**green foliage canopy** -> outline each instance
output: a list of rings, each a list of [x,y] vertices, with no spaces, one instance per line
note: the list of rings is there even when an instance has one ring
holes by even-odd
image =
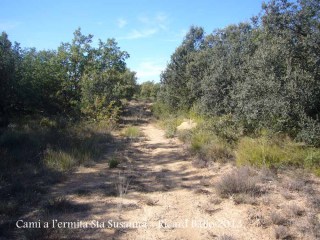
[[[128,52],[120,50],[115,39],[109,39],[105,42],[100,40],[97,47],[92,46],[93,35],[83,35],[80,28],[74,32],[74,37],[71,43],[62,43],[56,51],[50,50],[38,51],[34,48],[22,50],[17,42],[13,46],[4,32],[0,37],[0,112],[1,122],[6,126],[9,118],[15,115],[35,114],[48,115],[65,115],[75,119],[82,117],[94,119],[111,117],[113,110],[119,111],[120,98],[131,98],[136,87],[136,74],[126,67],[126,60],[129,56]]]
[[[232,114],[236,121],[244,125],[245,131],[250,132],[265,128],[278,132],[284,132],[297,139],[313,145],[320,145],[320,75],[320,0],[300,0],[296,1],[278,0],[272,0],[268,3],[264,3],[260,14],[249,22],[228,26],[223,29],[218,29],[206,35],[201,27],[191,27],[184,40],[172,55],[171,59],[161,77],[161,89],[158,100],[173,112],[179,109],[196,109],[199,113],[210,116],[219,116],[227,114]]]

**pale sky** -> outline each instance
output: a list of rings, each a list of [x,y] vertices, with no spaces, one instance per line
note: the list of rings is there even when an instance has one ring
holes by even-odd
[[[260,12],[262,1],[258,0],[249,0],[245,1],[227,0],[221,1],[211,0],[184,1],[178,0],[71,0],[0,0],[1,11],[0,20],[0,31],[6,31],[11,42],[18,41],[22,47],[35,47],[39,50],[46,49],[57,49],[61,42],[71,42],[75,30],[80,26],[83,34],[93,34],[96,42],[100,39],[104,41],[108,38],[115,38],[120,48],[128,52],[131,58],[127,60],[127,66],[133,71],[137,72],[138,82],[143,82],[149,80],[159,81],[159,75],[165,68],[173,52],[181,43],[185,34],[192,25],[204,27],[207,34],[215,29],[220,28],[243,21],[249,21],[252,16],[256,15]]]

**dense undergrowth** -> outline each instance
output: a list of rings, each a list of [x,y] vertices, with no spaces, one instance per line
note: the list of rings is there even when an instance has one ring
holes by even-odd
[[[43,195],[46,194],[50,186],[64,180],[68,173],[78,166],[90,164],[101,160],[106,152],[107,146],[112,143],[113,138],[110,132],[115,126],[114,123],[106,121],[96,122],[83,122],[73,123],[57,119],[41,118],[37,120],[31,120],[17,121],[17,123],[11,124],[6,128],[1,130],[0,141],[0,214],[1,218],[0,225],[0,232],[3,232],[5,236],[11,237],[13,225],[11,223],[17,221],[18,217],[31,211],[35,208],[38,209],[42,207],[39,205]]]
[[[301,1],[273,0],[262,4],[261,12],[249,21],[230,25],[221,29],[216,29],[207,34],[202,27],[192,26],[181,43],[172,54],[166,68],[161,75],[157,102],[154,106],[154,112],[162,121],[168,137],[177,135],[190,146],[190,150],[201,159],[211,160],[226,159],[235,159],[238,165],[249,164],[256,166],[274,168],[301,167],[320,174],[320,107],[319,60],[320,46],[318,41],[320,32],[319,23],[320,10],[318,1],[309,0]],[[176,128],[184,118],[191,119],[197,123],[197,127],[188,131],[177,133]]]
[[[296,168],[303,168],[311,171],[320,177],[320,149],[302,142],[295,141],[286,134],[272,131],[265,129],[261,129],[250,133],[246,132],[244,126],[235,120],[231,114],[218,117],[205,117],[197,114],[192,111],[185,113],[182,112],[174,114],[170,113],[161,103],[155,103],[153,107],[153,111],[155,115],[159,120],[159,125],[165,129],[166,137],[172,137],[176,136],[182,141],[188,145],[191,153],[205,161],[215,161],[222,162],[235,161],[237,165],[251,165],[256,167],[265,168],[285,169],[289,167]],[[193,129],[177,131],[177,128],[185,119],[190,119],[197,124]]]
[[[233,24],[221,29],[215,29],[211,32],[207,32],[201,27],[192,25],[181,43],[172,54],[168,63],[160,78],[160,89],[154,111],[163,118],[169,137],[174,135],[176,126],[182,117],[191,118],[199,124],[196,128],[181,137],[190,144],[192,151],[203,155],[223,149],[234,152],[238,164],[248,163],[259,166],[265,165],[269,167],[297,166],[311,169],[319,173],[320,122],[320,83],[319,79],[320,33],[319,23],[320,13],[319,1],[308,0],[298,1],[273,0],[262,4],[261,12],[249,21]]]
[[[108,149],[107,145],[113,141],[110,131],[118,121],[124,105],[131,99],[137,86],[135,72],[130,71],[125,62],[130,57],[126,51],[122,51],[115,40],[111,37],[105,41],[99,40],[97,44],[93,44],[93,34],[84,35],[79,27],[74,33],[72,42],[63,43],[55,50],[37,50],[33,48],[23,48],[17,43],[12,43],[6,33],[2,32],[0,36],[0,232],[10,232],[14,226],[10,223],[16,221],[17,217],[32,211],[34,207],[39,212],[43,207],[38,205],[40,200],[50,186],[63,180],[65,176],[77,166],[89,164],[100,159]],[[10,235],[8,239],[15,238]]]

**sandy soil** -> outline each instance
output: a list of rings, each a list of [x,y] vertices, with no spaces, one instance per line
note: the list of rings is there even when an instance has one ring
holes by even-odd
[[[164,131],[158,128],[146,118],[140,110],[141,116],[128,116],[124,122],[138,125],[145,136],[137,139],[127,139],[127,148],[114,153],[124,161],[115,169],[109,169],[107,162],[102,162],[93,166],[81,167],[65,182],[55,186],[50,197],[54,198],[63,196],[73,203],[83,207],[83,211],[61,214],[56,216],[59,221],[100,221],[101,228],[86,229],[81,233],[82,239],[203,239],[217,239],[224,235],[232,236],[236,239],[275,239],[274,230],[271,226],[262,227],[256,222],[260,219],[248,219],[248,209],[256,209],[253,205],[244,204],[236,205],[232,199],[220,199],[215,192],[214,183],[222,174],[235,167],[227,163],[223,165],[214,164],[207,168],[198,168],[194,167],[190,158],[186,152],[183,144],[176,139],[168,139],[164,137]],[[113,227],[108,229],[108,221],[119,222],[130,226],[122,228]],[[271,207],[267,205],[263,207],[263,212],[268,212]],[[147,111],[145,107],[143,111]]]

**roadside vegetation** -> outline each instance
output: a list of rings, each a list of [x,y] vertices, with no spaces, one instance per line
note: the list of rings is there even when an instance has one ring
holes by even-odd
[[[200,27],[192,26],[181,44],[172,55],[170,61],[161,76],[161,84],[157,99],[152,108],[160,126],[165,129],[167,138],[178,137],[185,145],[196,167],[207,168],[219,175],[212,185],[215,193],[212,204],[217,205],[214,209],[219,209],[219,203],[231,201],[236,205],[240,204],[248,205],[247,224],[265,228],[272,228],[276,239],[292,239],[296,238],[315,239],[320,238],[319,225],[319,190],[316,176],[320,177],[320,71],[319,64],[320,50],[319,46],[320,32],[319,24],[320,14],[320,2],[311,0],[297,1],[273,0],[263,4],[261,13],[248,22],[231,25],[208,34]]]
[[[160,83],[156,83],[153,81],[146,81],[137,86],[136,91],[135,97],[136,97],[139,99],[155,101],[157,97],[157,95],[160,89]]]
[[[0,231],[9,239],[13,238],[15,222],[19,217],[35,210],[42,211],[45,207],[40,205],[42,198],[53,185],[64,180],[69,173],[80,165],[84,166],[92,164],[103,159],[109,146],[113,144],[114,138],[111,133],[117,126],[123,107],[133,95],[136,90],[136,74],[126,67],[126,60],[130,55],[126,52],[121,50],[114,39],[109,39],[105,42],[100,40],[96,48],[92,44],[93,36],[82,34],[80,28],[75,31],[73,40],[69,43],[62,43],[57,50],[45,50],[39,51],[34,48],[24,49],[17,43],[12,44],[7,34],[3,32],[0,37],[0,187]],[[110,159],[110,168],[117,167],[118,161]]]
[[[101,40],[95,48],[92,43],[94,36],[81,34],[81,29],[75,30],[73,40],[69,43],[63,43],[55,50],[24,49],[17,43],[12,43],[4,31],[0,37],[0,231],[8,239],[14,238],[14,222],[21,216],[25,216],[35,210],[53,213],[83,210],[87,206],[73,205],[65,198],[53,199],[43,206],[39,205],[51,186],[65,180],[67,175],[78,166],[86,166],[105,159],[110,171],[122,165],[122,159],[115,154],[105,156],[109,146],[115,141],[112,132],[117,126],[124,107],[132,97],[153,101],[152,110],[167,138],[177,137],[184,143],[196,166],[203,168],[232,162],[230,171],[220,175],[214,186],[218,198],[230,199],[236,204],[267,206],[265,212],[254,209],[248,212],[248,223],[263,227],[273,226],[276,239],[289,239],[306,234],[311,238],[320,239],[319,224],[320,197],[312,173],[320,177],[320,26],[320,5],[318,0],[302,0],[296,1],[273,0],[263,4],[261,13],[247,22],[231,25],[208,34],[200,27],[192,26],[181,44],[172,55],[166,69],[162,72],[160,84],[150,81],[137,86],[135,73],[125,66],[129,54],[119,48],[115,39]],[[142,139],[143,135],[138,125],[145,121],[142,117],[146,107],[140,107],[134,119],[127,119],[119,134],[129,142]],[[119,175],[117,189],[120,196],[125,194],[131,181]],[[88,190],[81,188],[77,195],[88,195]],[[290,201],[290,205],[280,206],[281,201]],[[234,239],[225,234],[221,239]],[[189,127],[179,128],[185,121]],[[31,234],[25,238],[34,239],[36,235]],[[223,201],[216,198],[216,206]],[[295,176],[289,176],[291,169]]]
[[[277,0],[263,4],[261,13],[248,22],[231,25],[223,29],[217,29],[206,35],[203,28],[193,26],[186,35],[182,43],[171,56],[171,60],[161,76],[161,85],[156,102],[153,107],[153,112],[161,121],[160,125],[165,128],[168,137],[178,136],[181,140],[187,143],[191,152],[205,161],[216,160],[235,160],[238,165],[252,165],[258,167],[281,169],[289,167],[304,168],[320,176],[320,127],[319,116],[320,70],[319,66],[320,46],[316,39],[320,39],[319,19],[320,9],[316,1],[304,1],[292,2]],[[197,127],[184,131],[177,131],[177,126],[186,119],[197,123]]]

